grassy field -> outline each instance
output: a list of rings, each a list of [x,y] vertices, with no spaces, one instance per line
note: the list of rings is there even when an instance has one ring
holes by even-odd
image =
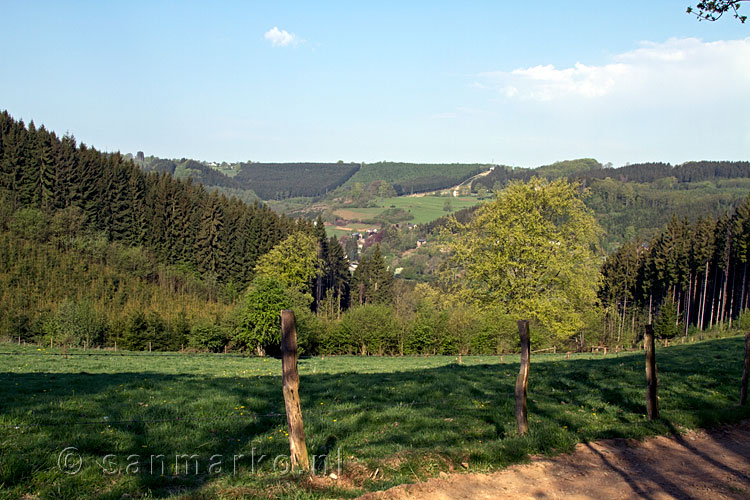
[[[311,479],[283,473],[284,458],[274,466],[272,459],[256,460],[261,455],[272,457],[288,454],[279,360],[225,355],[135,354],[79,351],[65,358],[45,349],[4,344],[0,349],[0,498],[165,498],[313,498],[346,497],[455,470],[487,471],[525,460],[531,454],[551,454],[570,450],[577,442],[612,437],[640,437],[750,418],[750,409],[736,407],[742,360],[742,339],[736,337],[659,349],[658,354],[662,419],[651,423],[645,417],[644,357],[641,352],[600,355],[576,355],[569,361],[561,355],[533,355],[529,389],[530,434],[522,438],[514,435],[513,392],[519,357],[466,357],[460,366],[453,357],[377,358],[340,357],[300,359],[301,395],[308,445],[312,454],[328,454],[328,470],[341,476],[336,480],[319,475]],[[82,465],[77,474],[68,474],[60,454],[67,447],[68,466]],[[195,455],[187,472],[182,458],[175,474],[175,455]]]
[[[406,221],[415,224],[421,224],[432,221],[438,218],[461,209],[476,205],[481,202],[475,197],[454,197],[424,196],[418,197],[403,196],[379,199],[377,207],[363,208],[341,208],[334,210],[335,214],[347,220],[360,222],[374,219],[386,210],[393,208],[401,209],[412,215],[413,219]],[[445,201],[450,199],[451,211],[444,210]],[[329,233],[339,235],[333,232],[334,228],[330,228]],[[350,223],[347,227],[352,227]]]

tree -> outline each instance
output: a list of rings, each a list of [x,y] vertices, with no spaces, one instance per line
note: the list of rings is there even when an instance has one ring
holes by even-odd
[[[667,296],[663,302],[657,315],[654,324],[654,333],[657,338],[670,339],[678,335],[683,329],[682,325],[679,321],[678,313],[676,305]]]
[[[368,303],[391,303],[393,299],[393,274],[388,268],[381,253],[380,245],[377,244],[371,255],[362,257],[357,268],[354,273],[352,283],[355,296],[351,299],[358,302],[361,305]]]
[[[454,234],[448,238],[450,268],[443,275],[444,280],[466,298],[475,300],[487,308],[499,307],[501,311],[520,319],[533,319],[560,338],[566,338],[576,333],[583,325],[583,313],[595,305],[599,280],[598,244],[601,231],[592,213],[584,204],[579,187],[564,180],[549,181],[535,177],[528,182],[513,182],[492,201],[480,207],[475,216],[468,224],[455,223]]]
[[[284,309],[309,309],[310,297],[302,295],[297,289],[289,288],[282,280],[277,277],[265,275],[259,275],[252,282],[245,296],[241,316],[240,327],[236,336],[237,341],[248,348],[254,350],[259,355],[263,356],[268,349],[277,347],[280,342],[280,312]]]
[[[316,273],[318,261],[318,251],[315,237],[296,231],[259,259],[255,269],[257,276],[269,276],[278,279],[284,286],[302,293],[309,294],[311,290],[311,285]]]
[[[689,6],[686,13],[696,15],[700,20],[715,21],[722,17],[726,13],[731,11],[733,16],[742,23],[745,23],[747,16],[739,14],[740,5],[744,0],[717,0],[713,1],[700,1],[695,7]]]

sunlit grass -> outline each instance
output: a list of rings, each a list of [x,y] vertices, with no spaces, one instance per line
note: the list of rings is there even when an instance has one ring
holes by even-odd
[[[340,449],[343,478],[313,482],[275,472],[269,459],[252,469],[249,461],[240,461],[236,472],[230,463],[234,455],[288,454],[279,360],[220,355],[140,354],[120,356],[110,352],[78,351],[65,358],[42,348],[4,344],[0,350],[20,354],[0,356],[0,485],[0,497],[81,498],[120,498],[125,494],[198,498],[292,496],[307,498],[347,496],[432,476],[447,470],[490,470],[523,460],[530,454],[570,451],[577,442],[610,437],[638,437],[748,418],[750,411],[736,407],[742,360],[742,339],[730,338],[658,350],[662,420],[650,423],[645,417],[645,378],[643,352],[597,355],[533,355],[528,398],[531,433],[523,438],[515,435],[513,392],[519,357],[464,357],[460,366],[455,357],[333,357],[300,359],[301,401],[310,453],[330,450],[329,472],[336,469],[335,453]],[[122,469],[129,455],[174,454],[199,454],[199,474],[105,473],[97,462],[110,453]],[[75,446],[83,456],[83,469],[76,475],[66,475],[57,468],[58,453],[67,446]],[[226,457],[222,473],[207,473],[211,455]]]

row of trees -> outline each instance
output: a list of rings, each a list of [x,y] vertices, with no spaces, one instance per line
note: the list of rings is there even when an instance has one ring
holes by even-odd
[[[12,212],[27,207],[38,209],[50,217],[64,210],[89,232],[105,235],[108,240],[148,249],[161,263],[182,266],[204,276],[212,276],[220,282],[233,282],[243,289],[252,278],[252,272],[259,257],[267,252],[288,235],[298,231],[312,233],[312,222],[301,219],[293,220],[276,214],[261,204],[248,205],[238,200],[207,191],[190,180],[178,180],[165,173],[151,174],[145,173],[118,154],[105,154],[83,144],[78,145],[73,137],[66,136],[61,139],[44,128],[14,120],[6,111],[0,114],[0,194],[6,201]]]
[[[600,296],[610,315],[609,328],[618,337],[624,335],[638,323],[652,320],[658,310],[666,310],[675,326],[671,334],[686,333],[691,328],[701,331],[716,326],[730,325],[748,307],[748,260],[750,256],[750,196],[733,213],[725,213],[717,218],[704,217],[691,222],[686,218],[673,217],[661,234],[649,240],[633,240],[626,243],[608,258],[603,267],[603,283]]]

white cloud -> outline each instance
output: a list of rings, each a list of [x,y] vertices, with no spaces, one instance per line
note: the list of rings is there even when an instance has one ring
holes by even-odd
[[[656,96],[669,100],[670,96],[682,99],[689,96],[716,98],[716,93],[731,94],[740,99],[750,88],[750,38],[726,41],[706,42],[693,38],[671,39],[662,43],[642,42],[639,48],[614,56],[604,65],[587,65],[580,62],[571,67],[558,68],[550,64],[515,69],[511,71],[497,71],[481,73],[475,87],[491,87],[508,99],[544,101],[579,99],[599,99],[609,96],[651,99]]]
[[[300,44],[300,39],[294,33],[290,33],[275,26],[264,33],[264,38],[271,43],[272,46],[277,47],[283,47]]]

